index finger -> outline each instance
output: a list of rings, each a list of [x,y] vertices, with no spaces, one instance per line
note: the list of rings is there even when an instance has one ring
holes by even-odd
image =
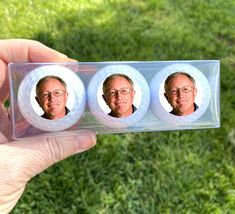
[[[7,67],[8,63],[15,62],[71,62],[76,61],[69,58],[65,55],[48,47],[37,41],[32,40],[18,39],[12,39],[8,40],[0,40],[0,96],[0,102],[6,100],[8,96],[9,92],[8,78],[7,71]]]

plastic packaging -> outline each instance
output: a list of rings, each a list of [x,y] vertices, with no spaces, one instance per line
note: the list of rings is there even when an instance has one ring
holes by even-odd
[[[90,130],[98,134],[156,131],[213,128],[220,127],[220,65],[218,60],[199,60],[194,61],[177,61],[107,62],[52,63],[9,63],[9,76],[11,95],[11,120],[14,139],[33,137],[66,136],[80,134],[82,130]],[[37,86],[40,80],[48,79],[58,77],[66,83],[64,87],[56,80],[60,87],[48,82],[41,85],[38,90]],[[58,119],[48,118],[41,115],[56,115],[57,110],[66,108],[66,114]],[[178,79],[172,79],[167,83],[165,82],[168,77],[178,75]],[[189,109],[194,105],[193,111],[189,114]],[[65,106],[61,105],[65,102]]]

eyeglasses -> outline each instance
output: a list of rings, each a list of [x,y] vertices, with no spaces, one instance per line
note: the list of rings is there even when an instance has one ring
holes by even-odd
[[[105,94],[110,97],[115,97],[116,95],[117,93],[118,95],[118,91],[121,95],[125,95],[130,94],[130,92],[134,89],[128,88],[123,88],[119,90],[113,90],[106,93]]]
[[[174,88],[166,92],[171,95],[175,95],[179,93],[180,92],[184,93],[188,93],[192,91],[193,88],[194,90],[194,87],[190,86],[184,86],[186,87],[178,88]]]
[[[59,97],[66,91],[60,90],[54,90],[56,91],[48,92],[44,92],[40,94],[40,98],[41,97],[45,99],[50,97],[49,96],[53,95],[55,97]]]

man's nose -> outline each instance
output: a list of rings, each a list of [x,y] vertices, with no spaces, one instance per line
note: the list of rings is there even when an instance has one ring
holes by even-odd
[[[177,92],[177,94],[181,95],[185,94],[184,93],[182,89],[178,89]]]
[[[121,93],[118,89],[115,93],[115,97],[120,97],[121,95]]]
[[[50,101],[54,100],[55,97],[51,92],[48,96],[48,100]]]

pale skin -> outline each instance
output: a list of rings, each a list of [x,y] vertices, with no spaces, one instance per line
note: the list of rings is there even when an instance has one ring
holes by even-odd
[[[116,93],[114,97],[109,96],[105,93],[104,92],[103,98],[111,110],[112,111],[112,115],[119,118],[126,117],[131,115],[133,110],[132,107],[133,102],[135,94],[135,91],[134,91],[132,86],[125,78],[117,76],[109,82],[106,88],[107,92],[109,92],[113,90],[119,90],[124,88],[128,88],[132,89],[130,93],[128,94],[123,95],[118,92]]]
[[[183,93],[180,89],[175,95],[173,94],[164,93],[165,96],[168,102],[172,107],[178,116],[186,116],[192,114],[194,111],[194,106],[195,98],[197,93],[197,89],[194,86],[192,82],[189,78],[184,75],[178,74],[180,75],[176,75],[169,83],[168,86],[168,90],[174,89],[177,88],[181,88],[187,86],[191,86],[193,90],[188,93]]]
[[[36,41],[19,39],[15,39],[11,40],[0,40],[0,213],[9,213],[16,204],[23,192],[28,181],[33,177],[55,163],[70,156],[87,150],[94,146],[96,142],[96,138],[94,134],[89,132],[85,134],[75,136],[65,137],[38,139],[32,139],[16,141],[11,141],[11,132],[10,123],[7,111],[3,107],[4,101],[9,98],[9,87],[7,73],[7,65],[11,62],[70,62],[74,61],[66,56],[52,49],[51,49]]]
[[[51,94],[48,98],[44,98],[41,96],[40,95],[36,97],[37,102],[46,114],[47,116],[47,118],[54,120],[59,119],[64,117],[66,113],[65,108],[68,96],[68,93],[65,88],[57,79],[51,78],[47,80],[40,86],[39,93],[50,92],[52,92],[56,90],[62,90],[63,92],[63,94],[61,96],[57,97]]]

